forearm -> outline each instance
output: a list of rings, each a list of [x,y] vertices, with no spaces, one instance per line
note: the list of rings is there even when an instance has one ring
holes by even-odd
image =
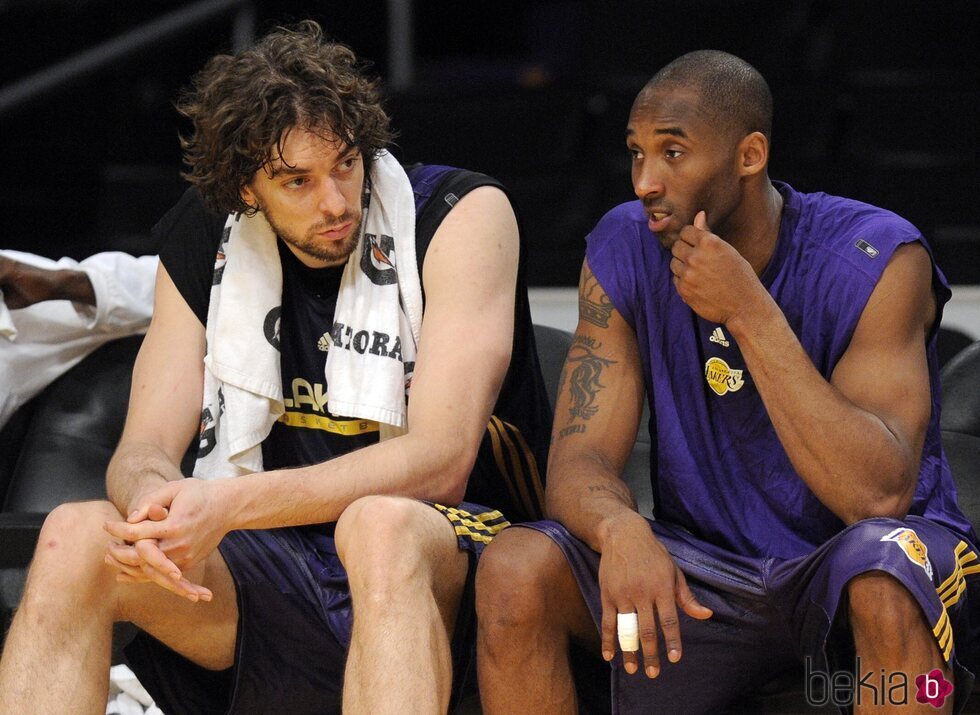
[[[96,306],[96,298],[92,283],[84,271],[78,270],[64,269],[56,272],[53,282],[54,298],[68,300],[81,304],[92,306]]]
[[[610,465],[598,453],[579,453],[566,457],[558,456],[549,462],[549,481],[546,494],[546,507],[548,516],[560,522],[572,533],[596,551],[601,553],[603,544],[609,535],[611,527],[624,521],[643,518],[638,514],[636,499],[629,488]]]
[[[110,501],[125,515],[131,512],[140,497],[170,481],[184,478],[179,467],[157,446],[147,443],[121,442],[114,454],[108,467],[106,481],[107,493]]]
[[[848,523],[875,515],[902,516],[908,508],[915,482],[914,455],[881,418],[853,403],[819,373],[795,336],[778,307],[767,294],[761,307],[729,321],[726,325],[737,342],[778,436],[796,471],[821,502]]]
[[[222,491],[221,499],[227,506],[232,529],[274,528],[336,521],[349,504],[364,496],[382,494],[395,495],[453,505],[462,500],[466,482],[474,462],[476,450],[437,446],[446,440],[428,440],[410,433],[315,465],[293,469],[271,471],[224,480],[214,486]]]

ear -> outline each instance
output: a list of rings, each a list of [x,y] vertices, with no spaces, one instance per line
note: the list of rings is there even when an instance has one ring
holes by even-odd
[[[240,188],[240,197],[244,203],[254,210],[258,210],[259,204],[257,197],[249,185],[247,184]]]
[[[738,169],[741,176],[753,176],[765,171],[768,162],[769,148],[768,139],[760,132],[756,131],[749,134],[743,138],[739,144],[738,153]]]

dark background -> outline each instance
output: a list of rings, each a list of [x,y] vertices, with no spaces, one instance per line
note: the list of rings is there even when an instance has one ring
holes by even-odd
[[[529,235],[532,253],[530,276],[533,285],[574,285],[588,230],[614,204],[632,198],[623,131],[634,94],[656,69],[685,51],[709,47],[734,52],[756,66],[771,83],[776,107],[770,175],[801,189],[843,194],[890,208],[914,222],[935,245],[942,266],[953,283],[980,284],[980,168],[977,151],[980,117],[980,4],[974,0],[852,0],[763,2],[758,0],[582,0],[466,2],[416,0],[413,26],[417,61],[415,84],[403,91],[389,92],[387,104],[400,137],[394,151],[402,160],[452,164],[493,174],[512,188]],[[83,257],[99,250],[155,251],[147,231],[183,190],[177,134],[183,128],[172,106],[176,93],[212,53],[231,49],[231,12],[166,40],[146,45],[116,65],[74,80],[65,88],[0,111],[0,246],[52,256]],[[35,72],[191,4],[174,0],[0,0],[0,93]],[[300,2],[253,2],[257,34],[274,25],[311,17],[388,75],[387,6],[384,0]]]

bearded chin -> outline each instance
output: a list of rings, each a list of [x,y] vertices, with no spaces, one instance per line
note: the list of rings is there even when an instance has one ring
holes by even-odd
[[[347,260],[356,248],[359,240],[361,224],[360,220],[353,226],[350,233],[345,238],[338,241],[322,241],[317,239],[316,233],[327,227],[323,224],[317,224],[309,228],[304,236],[298,236],[282,228],[274,216],[264,213],[265,217],[279,238],[292,247],[317,260],[339,264]],[[341,224],[349,220],[346,216],[334,223]]]

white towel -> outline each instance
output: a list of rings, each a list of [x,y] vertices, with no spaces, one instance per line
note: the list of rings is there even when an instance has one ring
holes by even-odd
[[[385,151],[372,162],[369,199],[365,208],[359,244],[344,268],[325,371],[329,409],[333,414],[379,421],[400,428],[406,427],[407,395],[420,332],[422,308],[421,283],[415,257],[415,218],[412,188],[403,168]],[[262,214],[229,216],[216,260],[206,328],[207,346],[201,426],[202,448],[193,472],[204,479],[230,477],[262,470],[261,444],[284,409],[280,371],[279,326],[283,280],[275,233]]]
[[[17,334],[17,329],[13,321],[9,310],[4,301],[2,289],[0,291],[0,336],[11,341],[16,340]]]
[[[415,243],[415,208],[411,185],[405,171],[386,151],[373,162],[371,191],[363,225],[362,237],[343,274],[331,333],[332,343],[327,356],[326,373],[329,409],[333,414],[368,419],[401,428],[406,427],[406,402],[414,366],[422,319],[422,298]]]

